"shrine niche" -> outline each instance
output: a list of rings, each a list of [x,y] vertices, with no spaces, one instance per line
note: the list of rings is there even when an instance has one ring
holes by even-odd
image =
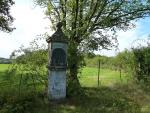
[[[66,54],[64,50],[60,48],[56,48],[58,49],[54,49],[52,53],[51,64],[51,66],[66,66]]]

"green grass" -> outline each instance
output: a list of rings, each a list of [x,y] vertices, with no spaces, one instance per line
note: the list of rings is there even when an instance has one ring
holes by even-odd
[[[3,72],[7,70],[9,66],[9,64],[0,64],[0,72]]]
[[[10,66],[8,65],[10,64],[0,64],[0,83],[3,82],[2,79],[5,75],[6,77],[5,72],[8,68]]]
[[[138,104],[137,104],[132,100],[124,95],[124,94],[110,88],[106,87],[100,87],[98,88],[84,88],[84,90],[86,94],[86,96],[81,96],[83,97],[78,96],[71,98],[62,103],[58,104],[54,103],[49,104],[47,107],[43,106],[42,105],[44,104],[41,104],[41,107],[43,107],[43,109],[39,109],[39,107],[37,107],[35,111],[39,111],[39,113],[136,113],[140,113],[140,108]],[[44,112],[43,112],[44,107],[45,108]]]
[[[128,79],[128,76],[124,73],[121,74],[121,79],[120,77],[120,73],[118,71],[114,71],[107,69],[102,69],[101,68],[99,77],[100,83],[100,85],[106,86],[110,86],[116,83],[121,82],[123,85],[123,83],[127,83]],[[82,86],[87,87],[94,87],[98,86],[98,70],[97,68],[85,67],[82,71],[81,75],[80,73],[79,75],[79,79]]]
[[[114,71],[107,69],[101,69],[100,76],[100,83],[101,83],[99,87],[97,87],[97,77],[98,71],[96,68],[86,67],[82,70],[82,73],[78,75],[81,84],[85,93],[85,95],[80,95],[69,98],[67,98],[64,102],[60,103],[50,102],[47,100],[46,95],[40,94],[37,95],[32,92],[31,93],[26,95],[24,90],[23,96],[19,97],[17,93],[18,89],[14,90],[13,89],[9,89],[3,88],[7,91],[3,94],[0,88],[0,113],[8,113],[8,109],[15,110],[20,110],[24,111],[26,110],[30,113],[150,113],[150,94],[146,92],[138,86],[127,80],[129,79],[126,73],[122,73],[122,76],[120,80],[120,75],[118,71]],[[9,65],[5,64],[0,64],[0,78],[6,74],[4,73],[8,68]],[[4,100],[7,100],[8,104],[4,104],[2,107],[1,105]],[[20,111],[19,113],[24,113]],[[11,113],[15,113],[17,112],[13,112]]]

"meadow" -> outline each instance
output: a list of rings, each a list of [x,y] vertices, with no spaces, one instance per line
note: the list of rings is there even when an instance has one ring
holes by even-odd
[[[7,70],[9,66],[9,64],[0,64],[0,72],[3,72]]]
[[[121,82],[123,84],[127,83],[129,78],[130,77],[126,75],[128,74],[122,73],[120,77],[120,73],[118,71],[114,71],[109,69],[100,69],[99,79],[100,83],[100,85],[105,86],[111,86],[115,84],[115,83],[119,83]],[[83,87],[97,87],[98,85],[98,69],[93,67],[86,67],[80,72],[82,73],[78,75],[80,82]]]
[[[13,94],[10,89],[9,91],[8,89],[7,94],[12,94],[12,97],[8,95],[9,99],[5,99],[9,102],[7,103],[11,103],[14,105],[7,105],[7,106],[2,104],[2,100],[4,100],[1,96],[3,90],[0,89],[0,113],[146,113],[150,113],[150,96],[148,92],[146,92],[137,85],[133,83],[127,73],[122,73],[121,78],[120,77],[120,73],[117,71],[115,71],[107,69],[101,69],[100,72],[100,85],[98,86],[97,78],[98,72],[98,68],[86,67],[81,70],[81,72],[78,76],[82,87],[85,93],[84,95],[80,95],[69,98],[68,98],[62,103],[49,103],[46,97],[41,97],[41,95],[39,94],[35,96],[35,94],[29,94],[25,95],[25,94],[20,98],[18,99],[13,90]],[[5,76],[4,72],[8,69],[9,65],[5,64],[0,64],[0,77]],[[7,109],[11,109],[12,110],[8,112]],[[2,81],[0,78],[0,83],[5,81]],[[17,109],[18,112],[14,111]]]

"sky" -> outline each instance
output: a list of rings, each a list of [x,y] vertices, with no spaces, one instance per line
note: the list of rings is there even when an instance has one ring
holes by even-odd
[[[0,32],[0,57],[9,58],[9,57],[12,52],[13,51],[17,49],[22,45],[23,45],[26,47],[28,47],[30,42],[38,36],[38,35],[43,34],[47,32],[50,36],[53,32],[50,28],[50,24],[49,20],[45,17],[44,12],[44,10],[38,6],[36,6],[33,2],[33,0],[15,0],[15,4],[11,9],[11,14],[15,19],[13,23],[13,26],[17,29],[10,33],[5,33],[1,31]],[[119,45],[119,51],[111,50],[112,51],[101,50],[103,51],[97,51],[96,53],[105,55],[109,56],[113,56],[119,52],[120,51],[122,51],[126,48],[129,49],[133,45],[133,41],[139,39],[147,39],[150,34],[150,28],[149,30],[150,22],[150,18],[147,18],[136,22],[136,27],[130,30],[126,31],[127,32],[121,31],[117,32]]]

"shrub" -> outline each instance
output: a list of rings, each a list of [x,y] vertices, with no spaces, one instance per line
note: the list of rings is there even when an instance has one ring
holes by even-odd
[[[138,81],[143,82],[145,84],[150,86],[150,47],[145,47],[141,48],[137,48],[133,50],[135,58],[134,56],[134,63],[135,61],[134,65],[135,73],[134,75],[137,80]]]

